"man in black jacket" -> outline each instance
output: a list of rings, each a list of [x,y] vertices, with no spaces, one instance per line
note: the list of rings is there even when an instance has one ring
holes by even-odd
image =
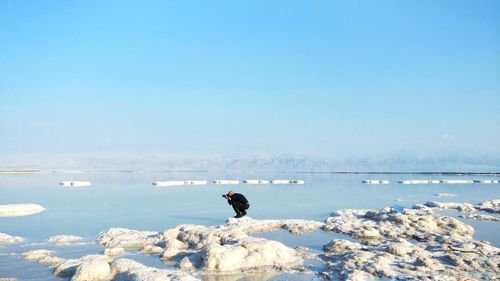
[[[246,215],[247,213],[246,211],[249,207],[249,203],[247,199],[243,195],[238,193],[234,193],[233,191],[230,191],[225,195],[222,196],[228,200],[228,204],[232,206],[236,214],[235,218],[240,218]]]

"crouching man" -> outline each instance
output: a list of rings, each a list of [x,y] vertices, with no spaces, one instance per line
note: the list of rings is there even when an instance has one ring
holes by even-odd
[[[250,207],[248,200],[243,195],[238,193],[234,193],[233,191],[229,191],[226,195],[221,195],[228,200],[228,204],[232,206],[236,214],[235,218],[240,218],[246,215],[247,214],[246,210]]]

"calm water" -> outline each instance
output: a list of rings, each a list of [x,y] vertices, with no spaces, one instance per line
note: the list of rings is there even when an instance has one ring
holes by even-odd
[[[226,218],[233,215],[233,211],[221,196],[230,189],[244,194],[252,204],[248,215],[255,219],[281,219],[292,218],[325,220],[331,211],[344,208],[380,208],[397,204],[408,207],[431,200],[478,203],[485,200],[500,198],[500,184],[441,185],[401,185],[396,182],[403,179],[484,179],[492,177],[410,175],[369,175],[276,173],[272,174],[258,173],[149,173],[46,174],[20,174],[0,175],[0,204],[23,203],[37,203],[47,208],[44,212],[30,216],[22,217],[0,218],[0,232],[23,237],[27,243],[43,242],[52,235],[69,234],[82,236],[88,241],[94,240],[98,232],[113,227],[122,227],[144,230],[163,230],[184,223],[215,225],[224,223]],[[306,185],[233,185],[229,186],[209,184],[203,186],[153,187],[151,183],[158,180],[199,179],[213,180],[218,178],[233,179],[305,179]],[[267,237],[279,240],[291,246],[301,245],[317,249],[333,238],[323,233],[315,233],[298,240],[290,235],[277,233]],[[487,240],[498,246],[500,242],[500,223],[490,222],[465,221],[476,229],[476,238]],[[26,251],[20,246],[0,248],[0,277],[11,276],[12,269],[25,263],[17,256],[7,256],[6,253]],[[61,187],[58,183],[63,180],[91,180],[93,186],[80,188]],[[387,179],[392,182],[388,185],[367,185],[360,182],[365,179]],[[434,193],[456,193],[457,197],[436,197]],[[30,271],[47,267],[29,262]],[[90,246],[81,250],[78,254],[97,251]],[[16,277],[28,280],[29,274]],[[46,278],[51,278],[50,270]]]

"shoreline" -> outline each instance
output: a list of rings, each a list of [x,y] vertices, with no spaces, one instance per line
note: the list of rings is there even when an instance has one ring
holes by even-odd
[[[434,171],[436,172],[428,171],[300,171],[290,170],[272,171],[252,170],[252,172],[271,173],[288,173],[311,174],[355,174],[378,175],[430,175],[453,176],[500,176],[500,172],[463,172],[459,171],[455,172],[449,171]],[[204,170],[105,170],[81,170],[67,169],[69,170],[57,169],[0,169],[0,174],[64,174],[109,173],[198,173],[221,172],[233,172],[229,170],[212,171]]]

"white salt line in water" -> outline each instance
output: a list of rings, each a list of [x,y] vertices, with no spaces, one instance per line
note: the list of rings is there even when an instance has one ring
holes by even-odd
[[[388,184],[391,183],[387,180],[363,180],[362,183],[369,184]]]

